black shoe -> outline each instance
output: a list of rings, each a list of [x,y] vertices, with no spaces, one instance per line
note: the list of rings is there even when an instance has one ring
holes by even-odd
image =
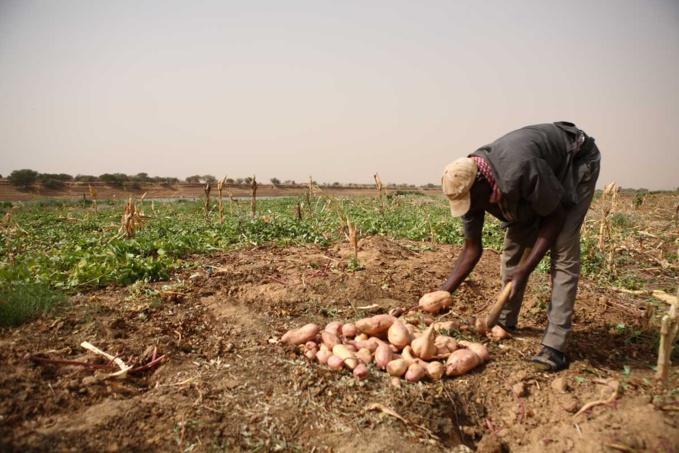
[[[540,352],[540,353],[533,357],[530,361],[539,371],[554,372],[567,368],[567,360],[564,353],[548,346],[544,346]]]

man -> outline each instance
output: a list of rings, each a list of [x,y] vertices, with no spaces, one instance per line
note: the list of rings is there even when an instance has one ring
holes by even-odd
[[[442,289],[453,293],[472,271],[482,255],[482,231],[486,212],[503,221],[506,228],[502,260],[502,280],[513,284],[509,300],[500,315],[498,325],[508,332],[515,332],[528,277],[546,254],[550,250],[552,291],[548,312],[548,323],[542,342],[544,349],[530,361],[540,370],[557,371],[567,366],[565,351],[567,337],[572,329],[571,321],[580,271],[580,231],[594,193],[600,167],[600,153],[593,139],[569,122],[558,122],[528,126],[509,133],[463,158],[454,161],[446,167],[442,176],[442,189],[449,199],[453,217],[462,217],[466,243]]]

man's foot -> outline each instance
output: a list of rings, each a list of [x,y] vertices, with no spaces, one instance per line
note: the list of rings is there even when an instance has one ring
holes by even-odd
[[[540,352],[529,361],[540,371],[555,372],[567,368],[567,361],[564,353],[545,345]]]

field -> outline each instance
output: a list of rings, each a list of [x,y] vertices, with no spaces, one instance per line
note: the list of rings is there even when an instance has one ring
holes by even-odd
[[[0,332],[0,451],[170,451],[441,452],[445,451],[522,452],[673,452],[679,444],[679,367],[672,365],[666,387],[656,380],[660,322],[671,306],[661,295],[676,296],[679,283],[677,192],[597,196],[585,224],[582,242],[583,270],[569,350],[570,368],[554,375],[537,372],[526,361],[540,349],[549,294],[548,262],[542,263],[530,280],[516,336],[499,342],[459,329],[453,336],[485,342],[492,360],[462,377],[395,385],[386,373],[371,366],[369,379],[358,381],[346,370],[338,372],[308,361],[296,347],[279,342],[283,332],[307,323],[348,322],[401,307],[416,306],[421,295],[440,286],[450,271],[463,241],[459,220],[451,219],[443,196],[411,193],[353,196],[324,193],[258,200],[254,217],[250,201],[224,202],[222,222],[214,195],[206,217],[204,200],[163,203],[135,200],[141,223],[131,235],[121,228],[124,200],[79,203],[55,199],[3,205],[0,256],[0,322],[8,323]],[[438,318],[466,322],[487,311],[500,290],[499,270],[502,230],[494,221],[486,227],[484,256],[468,281],[454,294],[454,305]],[[107,377],[118,365],[80,346],[86,341],[134,368],[123,378]],[[24,323],[18,305],[41,301]],[[357,247],[352,246],[347,216],[356,229]]]

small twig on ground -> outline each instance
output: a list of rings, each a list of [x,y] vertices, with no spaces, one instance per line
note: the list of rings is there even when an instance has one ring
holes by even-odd
[[[112,369],[111,365],[93,364],[85,362],[64,360],[52,359],[45,358],[26,354],[24,357],[25,360],[29,360],[37,362],[54,364],[61,365],[67,365],[80,366],[87,369]]]
[[[521,400],[518,395],[514,390],[507,380],[501,375],[500,376],[504,382],[507,388],[511,391],[520,407],[520,411],[521,411],[519,419],[519,423],[522,423],[524,419],[525,415],[525,408]]]
[[[162,355],[162,356],[152,359],[152,361],[146,364],[130,370],[127,372],[131,373],[135,373],[149,369],[160,363],[165,359],[166,355]]]
[[[604,384],[608,387],[613,390],[613,391],[609,398],[604,400],[599,400],[590,402],[584,405],[573,417],[576,417],[581,414],[593,408],[600,405],[606,405],[615,404],[619,391],[619,385],[618,381],[614,380],[600,381],[602,380],[595,380],[596,383]]]
[[[122,359],[118,358],[107,353],[99,349],[90,343],[86,341],[81,343],[81,347],[97,354],[105,357],[114,362],[120,369],[120,370],[110,375],[112,377],[125,377],[127,373],[132,367],[127,365]]]
[[[397,413],[391,409],[379,403],[371,403],[365,410],[365,412],[370,411],[380,411],[386,414],[396,418],[403,422],[405,425],[414,427],[423,431],[431,437],[438,440],[438,437],[425,427],[408,421]]]
[[[270,275],[269,279],[285,286],[297,286],[301,284],[301,282],[293,283],[288,283],[271,276]]]
[[[504,427],[504,425],[496,429],[494,427],[490,419],[486,418],[485,421],[485,423],[491,434],[494,435],[500,432]]]

